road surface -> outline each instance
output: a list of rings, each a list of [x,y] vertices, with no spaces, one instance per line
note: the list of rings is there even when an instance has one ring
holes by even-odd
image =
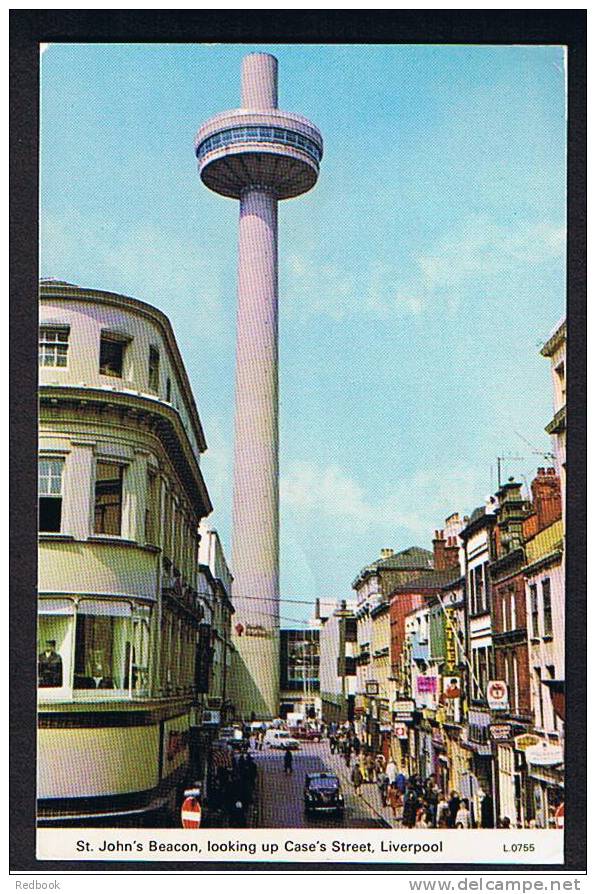
[[[363,786],[363,797],[355,795],[349,779],[349,774],[342,759],[330,754],[328,741],[319,743],[303,742],[299,751],[293,752],[293,773],[284,774],[284,752],[266,748],[252,753],[259,767],[258,792],[258,807],[251,823],[261,828],[377,828],[387,826],[376,807],[379,797],[375,785]],[[345,803],[344,818],[321,812],[305,817],[303,794],[306,772],[330,771],[340,776]]]

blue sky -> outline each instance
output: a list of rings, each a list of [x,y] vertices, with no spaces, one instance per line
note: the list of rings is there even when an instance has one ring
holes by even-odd
[[[158,306],[170,317],[190,376],[209,445],[203,468],[215,508],[209,522],[220,531],[230,557],[237,203],[212,194],[200,184],[193,153],[193,135],[206,117],[239,104],[239,66],[246,51],[268,51],[278,56],[280,107],[309,116],[324,134],[325,150],[319,183],[310,194],[280,204],[280,378],[282,595],[293,599],[349,598],[352,578],[385,547],[429,546],[433,531],[454,510],[466,515],[495,488],[496,457],[504,453],[524,457],[504,464],[505,472],[529,479],[551,444],[543,429],[553,411],[549,367],[538,351],[565,310],[565,62],[561,47],[176,45],[54,45],[42,55],[41,189],[41,273],[135,296]],[[308,606],[289,604],[282,608],[283,623],[308,616]]]

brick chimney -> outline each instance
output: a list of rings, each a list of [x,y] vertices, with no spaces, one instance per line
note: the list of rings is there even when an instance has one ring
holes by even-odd
[[[537,474],[531,484],[534,511],[536,515],[536,525],[539,532],[562,517],[562,503],[560,481],[554,467],[542,468],[537,469]]]
[[[434,569],[440,571],[457,567],[458,563],[459,550],[456,537],[450,536],[445,539],[444,530],[436,530],[434,540],[433,538]]]
[[[394,554],[394,550],[391,548],[382,548],[380,554],[380,558],[382,559],[386,559],[392,557]]]

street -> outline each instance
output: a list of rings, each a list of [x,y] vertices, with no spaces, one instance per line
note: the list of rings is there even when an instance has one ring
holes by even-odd
[[[258,793],[258,808],[252,823],[262,828],[371,828],[387,825],[378,810],[379,795],[374,785],[362,786],[362,797],[354,794],[348,771],[342,758],[331,754],[328,741],[317,743],[303,742],[299,751],[293,752],[293,770],[291,774],[284,774],[284,754],[282,750],[267,749],[252,752],[259,768]],[[344,818],[322,812],[306,817],[304,810],[303,792],[306,772],[330,771],[340,777],[345,803]]]

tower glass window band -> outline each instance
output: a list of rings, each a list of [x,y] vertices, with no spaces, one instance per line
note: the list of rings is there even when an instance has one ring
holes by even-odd
[[[38,465],[39,479],[39,532],[60,532],[61,528],[62,494],[62,476],[64,463],[63,459],[53,459],[41,457]]]
[[[67,363],[69,332],[68,326],[41,326],[39,332],[39,365],[46,367],[66,367]]]
[[[210,152],[221,147],[239,143],[276,143],[301,148],[318,164],[322,157],[322,151],[314,141],[303,135],[284,128],[273,128],[265,126],[251,126],[230,128],[210,136],[203,140],[197,148],[197,157],[200,161]]]

